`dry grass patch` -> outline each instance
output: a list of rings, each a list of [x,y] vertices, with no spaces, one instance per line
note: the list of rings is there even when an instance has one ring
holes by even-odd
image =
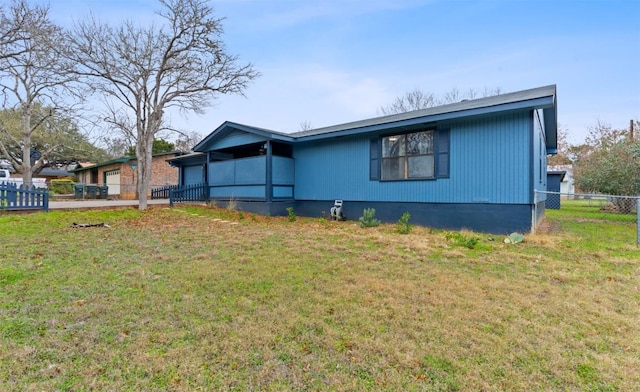
[[[638,256],[623,246],[611,250],[611,243],[598,249],[588,233],[574,234],[558,220],[559,233],[527,237],[523,244],[506,245],[501,237],[465,232],[460,235],[479,238],[473,249],[457,245],[446,232],[417,227],[408,235],[397,235],[392,224],[362,230],[355,222],[260,217],[227,209],[185,207],[144,212],[47,213],[21,217],[0,216],[0,232],[6,245],[0,251],[0,390],[15,390],[471,390],[631,390],[640,383],[640,337],[636,327],[640,302]],[[70,229],[70,222],[107,221],[112,228]]]

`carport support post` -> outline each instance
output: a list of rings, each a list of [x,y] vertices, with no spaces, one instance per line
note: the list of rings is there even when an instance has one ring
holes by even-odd
[[[265,198],[267,203],[271,202],[273,198],[273,189],[272,166],[272,147],[271,140],[267,140],[265,144],[266,144],[266,165]]]

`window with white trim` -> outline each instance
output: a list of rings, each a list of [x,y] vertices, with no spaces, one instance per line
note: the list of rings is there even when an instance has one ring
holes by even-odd
[[[382,137],[382,155],[381,180],[387,180],[418,179],[435,178],[434,139],[434,131],[432,130]]]

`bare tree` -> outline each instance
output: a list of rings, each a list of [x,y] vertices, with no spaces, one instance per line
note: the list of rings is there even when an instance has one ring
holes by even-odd
[[[460,102],[462,100],[460,91],[456,88],[454,87],[443,95],[443,97],[440,101],[440,104],[448,104]],[[472,92],[475,90],[469,90]],[[474,98],[469,98],[472,99]]]
[[[438,102],[433,93],[426,93],[418,89],[413,89],[415,90],[409,91],[402,96],[396,98],[394,102],[388,106],[379,108],[379,112],[383,115],[388,115],[422,109],[437,106]]]
[[[308,131],[313,129],[313,127],[310,121],[306,120],[302,122],[301,122],[298,127],[298,132]]]
[[[25,27],[26,20],[24,18],[25,14],[19,11],[19,7],[16,7],[15,4],[7,10],[4,5],[0,5],[0,58],[9,58],[17,56],[23,53],[27,49],[15,44],[21,39],[23,31]]]
[[[423,109],[447,104],[456,103],[466,99],[475,99],[479,97],[480,93],[473,89],[469,89],[465,95],[461,94],[457,88],[453,88],[447,92],[440,98],[436,97],[433,93],[428,93],[418,89],[412,90],[397,98],[390,105],[379,108],[378,112],[383,115],[388,115]],[[481,97],[493,96],[501,94],[501,88],[489,89],[485,88]]]
[[[566,128],[558,127],[557,132],[557,154],[548,157],[548,165],[567,165],[573,163],[572,158],[572,152],[576,151],[571,149],[575,147],[568,142],[568,131]]]
[[[595,149],[607,149],[616,144],[628,138],[628,133],[626,129],[613,129],[610,124],[606,124],[598,120],[596,125],[588,128],[589,132],[585,140],[585,143]]]
[[[180,151],[186,152],[190,152],[194,146],[200,142],[204,138],[201,134],[195,131],[190,132],[183,132],[178,138],[175,143],[175,148]]]
[[[121,130],[135,132],[138,180],[139,209],[147,209],[147,196],[151,175],[152,149],[154,137],[163,127],[163,117],[166,110],[175,109],[185,112],[201,113],[220,94],[243,94],[250,81],[259,76],[251,64],[239,65],[237,56],[227,53],[222,38],[222,19],[215,17],[213,9],[206,0],[160,0],[161,10],[157,12],[161,23],[143,27],[136,26],[131,20],[114,27],[91,18],[76,25],[71,33],[72,49],[80,67],[79,73],[96,92],[103,95],[106,101],[116,102],[131,121],[124,121],[124,116],[114,117],[112,125],[122,124]]]
[[[2,123],[0,126],[0,151],[23,176],[25,184],[32,185],[32,175],[40,171],[47,161],[47,157],[62,146],[54,140],[62,140],[63,138],[47,138],[52,142],[41,146],[36,152],[32,138],[35,132],[61,133],[66,130],[56,126],[59,116],[71,109],[65,99],[73,92],[74,77],[70,71],[74,65],[62,54],[66,47],[61,28],[50,21],[48,7],[28,4],[27,0],[15,0],[10,4],[8,16],[3,16],[5,25],[0,35],[4,38],[0,47],[0,88],[2,92],[3,108],[18,111],[21,117],[21,138],[15,139]],[[6,143],[21,146],[22,154],[11,154]]]

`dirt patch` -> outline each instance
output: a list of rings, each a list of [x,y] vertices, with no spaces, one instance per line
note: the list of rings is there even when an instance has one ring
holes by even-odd
[[[542,234],[558,234],[562,232],[562,230],[558,222],[554,222],[548,219],[544,219],[539,225],[537,230],[536,231],[537,233]]]

